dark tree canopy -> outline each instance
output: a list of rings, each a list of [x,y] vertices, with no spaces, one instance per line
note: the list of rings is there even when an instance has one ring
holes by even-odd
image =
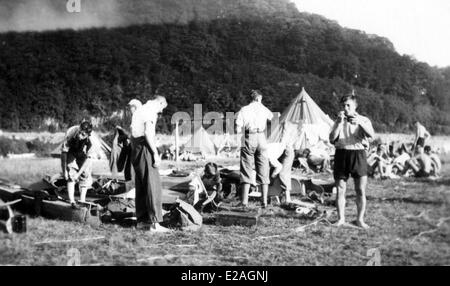
[[[169,105],[158,127],[160,132],[170,132],[170,117],[177,110],[193,113],[193,103],[203,103],[203,111],[236,111],[247,102],[248,89],[256,88],[264,92],[266,105],[274,111],[282,111],[303,86],[325,112],[333,117],[339,109],[337,97],[354,90],[358,96],[361,113],[372,118],[377,131],[408,131],[415,120],[421,121],[434,133],[450,134],[450,69],[438,69],[397,53],[387,39],[340,27],[336,23],[316,15],[285,11],[281,13],[265,13],[244,18],[233,16],[210,19],[195,19],[185,24],[144,24],[110,29],[100,28],[76,31],[64,30],[50,32],[0,33],[0,128],[10,130],[35,130],[41,128],[44,119],[50,118],[60,123],[61,129],[75,123],[85,116],[108,117],[115,111],[121,110],[131,98],[138,98],[144,101],[156,93],[166,95]]]

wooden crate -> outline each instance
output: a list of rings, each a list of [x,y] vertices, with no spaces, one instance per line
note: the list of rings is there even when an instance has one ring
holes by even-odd
[[[216,225],[229,226],[234,225],[251,226],[256,225],[259,219],[259,214],[255,212],[244,212],[226,211],[222,211],[224,212],[220,212],[216,213],[215,217]]]

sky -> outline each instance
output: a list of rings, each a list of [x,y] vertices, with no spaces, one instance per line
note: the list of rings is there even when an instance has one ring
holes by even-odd
[[[450,66],[450,0],[444,0],[293,0],[301,12],[307,12],[321,15],[336,21],[342,26],[354,29],[362,30],[370,34],[376,34],[389,39],[400,54],[406,54],[434,66],[443,67]]]

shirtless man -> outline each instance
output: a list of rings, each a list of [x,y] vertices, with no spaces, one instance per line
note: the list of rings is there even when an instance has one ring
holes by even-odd
[[[411,159],[407,161],[405,165],[405,169],[403,171],[403,175],[405,175],[411,169],[414,173],[415,177],[420,178],[426,178],[430,176],[431,175],[432,167],[432,161],[430,156],[424,152],[424,148],[418,145],[417,150],[417,154]]]
[[[433,175],[438,176],[440,175],[440,172],[442,167],[442,163],[439,157],[436,153],[432,151],[430,146],[426,145],[428,146],[425,146],[424,151],[430,157],[432,161],[432,171]]]
[[[417,121],[415,124],[416,128],[416,131],[414,143],[412,151],[414,152],[418,146],[424,147],[427,140],[428,140],[431,138],[431,134],[427,131],[425,127]]]

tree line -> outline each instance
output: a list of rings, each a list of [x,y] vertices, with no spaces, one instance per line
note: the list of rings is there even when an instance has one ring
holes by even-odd
[[[245,19],[233,17],[204,21],[193,20],[187,24],[147,24],[111,29],[101,28],[78,31],[66,30],[47,32],[8,33],[0,34],[0,108],[0,128],[13,131],[38,130],[43,128],[43,121],[49,118],[60,124],[59,128],[64,129],[87,116],[106,118],[115,111],[122,110],[130,99],[137,98],[144,101],[156,94],[166,95],[169,105],[158,125],[158,132],[171,132],[170,116],[177,111],[192,113],[194,103],[203,103],[203,111],[237,111],[248,102],[248,90],[259,89],[265,95],[264,102],[271,110],[282,112],[303,86],[327,114],[334,118],[339,109],[338,97],[354,90],[358,97],[361,112],[372,119],[378,132],[404,132],[410,130],[417,119],[427,126],[433,133],[450,134],[450,69],[439,69],[406,56],[399,55],[387,39],[344,28],[320,16],[299,13],[294,16],[271,15],[257,16]],[[103,129],[113,126],[105,123]]]

